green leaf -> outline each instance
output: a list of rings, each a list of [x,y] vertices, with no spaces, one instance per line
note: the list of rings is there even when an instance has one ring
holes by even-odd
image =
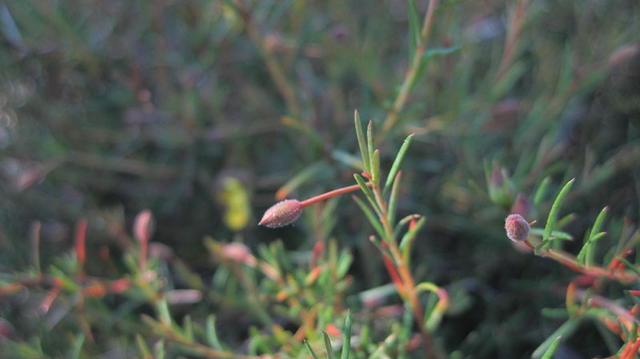
[[[416,223],[413,229],[412,229],[405,234],[401,240],[400,245],[400,250],[402,251],[402,255],[405,262],[409,265],[410,261],[410,254],[413,242],[417,234],[421,230],[424,225],[426,221],[425,217],[421,217]]]
[[[391,190],[391,193],[389,197],[388,211],[387,213],[389,225],[393,226],[395,219],[397,204],[397,200],[399,188],[399,184],[401,177],[402,172],[400,170],[395,177]]]
[[[372,163],[373,159],[374,147],[373,126],[372,120],[368,122],[367,131],[367,145],[369,161],[370,161],[369,165],[369,169],[372,171],[373,164]]]
[[[590,232],[590,237],[589,235],[588,241],[593,241],[593,239],[596,235],[600,233],[600,228],[601,228],[605,218],[608,211],[608,207],[604,207],[596,218],[596,219],[592,228]]]
[[[339,278],[343,278],[346,274],[352,262],[353,258],[350,252],[345,250],[341,253],[336,266],[336,273],[338,277]]]
[[[497,100],[504,96],[516,83],[523,75],[527,73],[528,69],[524,61],[515,61],[511,66],[502,78],[497,83],[493,84],[490,95],[491,101]]]
[[[138,350],[142,356],[143,359],[153,358],[153,357],[150,350],[147,345],[142,336],[138,334],[137,336],[136,334],[136,342],[138,349]]]
[[[365,140],[364,133],[363,134],[359,113],[356,109],[354,114],[354,118],[356,133],[358,144],[362,159],[362,166],[365,171],[370,172],[370,165],[369,154]]]
[[[335,358],[332,347],[331,341],[327,333],[323,331],[323,335],[325,347],[328,359],[335,359]]]
[[[159,340],[154,347],[154,352],[155,354],[154,359],[164,359],[165,357],[165,351],[164,340]]]
[[[369,325],[366,325],[361,327],[359,335],[359,348],[366,348],[369,346],[370,342],[370,332],[371,330]],[[394,293],[395,291],[395,286],[392,285],[393,291]]]
[[[357,174],[353,174],[356,181],[360,186],[362,191],[367,199],[368,200],[378,216],[382,218],[382,212],[380,208],[379,208],[375,199],[375,196],[373,192],[369,186],[367,186],[363,177]]]
[[[601,228],[606,217],[608,211],[608,207],[604,207],[600,212],[596,218],[592,227],[588,232],[588,234],[584,244],[577,256],[579,263],[587,265],[591,265],[593,261],[593,256],[595,252],[595,245],[597,241],[607,234],[604,232],[600,232],[600,228]]]
[[[415,226],[403,236],[400,242],[400,249],[403,250],[414,239],[417,234],[425,224],[426,220],[423,216],[422,218],[421,218],[417,221]]]
[[[72,346],[71,351],[69,358],[73,359],[77,359],[80,358],[81,351],[85,340],[85,338],[83,334],[79,334],[75,339]]]
[[[542,240],[542,245],[546,247],[548,244],[552,231],[557,219],[558,213],[563,202],[566,196],[575,182],[575,178],[572,179],[563,186],[553,203],[546,222]]]
[[[532,357],[535,359],[540,358],[544,355],[546,355],[548,349],[558,340],[557,338],[559,337],[563,339],[569,337],[576,329],[582,318],[583,317],[575,317],[570,319],[563,324],[550,336],[533,352]]]
[[[207,343],[213,348],[220,350],[224,349],[217,335],[216,324],[216,317],[212,314],[207,317],[206,326],[206,335]]]
[[[306,340],[304,340],[304,343],[306,347],[313,359],[319,359],[318,357],[311,347],[308,341]]]
[[[357,171],[368,170],[364,166],[363,160],[359,157],[347,152],[335,149],[331,151],[331,157],[338,162],[343,164],[354,169],[359,170]]]
[[[560,343],[562,338],[561,336],[556,336],[551,343],[545,352],[541,359],[552,359],[555,352]]]
[[[550,183],[550,179],[549,177],[545,177],[540,184],[537,189],[534,196],[533,201],[534,206],[538,206],[544,198],[545,195],[548,189],[548,187]]]
[[[376,149],[373,153],[371,167],[371,171],[372,181],[376,186],[379,184],[380,180],[380,153],[378,149]]]
[[[409,59],[413,58],[417,47],[420,42],[421,31],[420,30],[420,20],[416,6],[414,0],[407,0],[407,15],[409,22]]]
[[[409,147],[413,140],[414,134],[410,134],[410,135],[406,137],[395,158],[390,171],[386,179],[384,188],[383,193],[387,193],[390,187],[394,180],[396,175],[400,169],[400,168],[405,157]]]
[[[566,240],[573,240],[573,236],[572,236],[568,233],[562,231],[554,230],[551,233],[551,239]],[[544,229],[540,228],[530,228],[530,233],[537,236],[543,236],[544,232]]]
[[[382,238],[386,237],[382,224],[380,222],[362,200],[356,196],[353,196],[353,200],[356,202],[363,212],[378,234]]]
[[[369,359],[375,359],[390,358],[387,354],[388,350],[396,345],[398,337],[396,333],[391,333],[384,341],[381,345],[379,345],[375,351],[370,355]]]
[[[193,341],[193,324],[190,316],[186,315],[184,318],[183,323],[184,333],[185,337],[191,341]]]
[[[348,311],[344,321],[343,329],[344,337],[341,355],[339,359],[349,359],[351,346],[351,330],[352,322],[351,315],[350,311]]]
[[[156,310],[160,318],[162,323],[170,326],[172,325],[172,321],[168,305],[166,299],[159,300],[156,306]]]
[[[408,87],[409,91],[412,90],[417,80],[421,78],[422,74],[427,67],[431,60],[436,57],[449,55],[454,53],[461,49],[459,46],[451,46],[453,47],[441,48],[435,48],[426,50],[420,60],[420,63],[416,72],[416,73]]]

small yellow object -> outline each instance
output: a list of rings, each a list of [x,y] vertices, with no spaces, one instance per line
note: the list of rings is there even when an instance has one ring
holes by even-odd
[[[224,221],[227,227],[235,231],[238,231],[244,228],[248,223],[251,216],[251,212],[249,202],[249,193],[238,179],[232,177],[228,177],[223,180],[222,192],[220,198],[225,207]]]

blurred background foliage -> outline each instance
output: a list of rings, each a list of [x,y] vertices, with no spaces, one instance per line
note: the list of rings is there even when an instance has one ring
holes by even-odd
[[[50,267],[72,252],[74,225],[82,218],[89,220],[86,273],[115,280],[126,270],[125,255],[133,247],[129,235],[134,216],[147,207],[156,216],[152,252],[168,261],[174,288],[191,288],[194,280],[213,288],[220,263],[208,256],[203,239],[208,236],[220,242],[242,241],[251,249],[282,239],[283,249],[294,262],[307,255],[315,242],[333,239],[353,253],[348,296],[389,282],[381,260],[367,237],[373,232],[353,202],[345,197],[308,212],[295,225],[274,231],[255,226],[262,212],[279,196],[303,199],[353,182],[352,173],[358,171],[352,115],[355,108],[378,128],[383,164],[389,166],[401,140],[410,132],[417,135],[405,161],[399,212],[424,214],[428,218],[413,255],[416,276],[434,281],[448,290],[453,302],[436,336],[445,349],[459,357],[492,358],[527,357],[559,325],[557,318],[541,315],[541,309],[563,307],[564,289],[574,274],[559,265],[516,251],[504,235],[502,220],[516,202],[525,207],[528,220],[546,218],[552,195],[531,204],[536,189],[547,176],[553,193],[572,176],[578,178],[564,210],[577,215],[562,228],[580,239],[601,208],[611,207],[602,252],[622,238],[636,240],[640,196],[640,4],[635,0],[440,1],[427,48],[442,53],[429,59],[392,128],[384,127],[406,72],[412,49],[410,37],[412,1],[394,0],[367,2],[337,0],[317,1],[108,0],[4,0],[0,4],[0,274],[9,275]],[[67,337],[47,338],[32,305],[44,296],[25,291],[18,296],[0,297],[0,316],[13,337],[28,341],[41,336],[53,357],[66,353]],[[145,332],[138,315],[150,309],[111,298],[98,312],[120,311],[121,322],[90,323],[105,330],[103,340],[84,355],[135,349],[130,333]],[[195,318],[214,311],[226,337],[240,349],[256,316],[232,307],[223,292],[176,310]],[[608,353],[597,326],[585,323],[558,351],[561,358],[604,356]],[[34,223],[40,224],[39,252],[34,260]],[[429,1],[415,0],[416,13],[424,15]],[[185,279],[178,267],[199,279]],[[566,243],[568,250],[580,248],[580,243]]]

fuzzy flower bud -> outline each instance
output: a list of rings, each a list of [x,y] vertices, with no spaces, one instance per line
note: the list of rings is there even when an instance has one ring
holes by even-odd
[[[254,256],[250,252],[248,248],[244,245],[240,243],[230,243],[222,246],[222,253],[225,258],[235,261],[243,263],[250,266],[256,266],[256,260]]]
[[[137,215],[134,222],[134,234],[137,240],[141,242],[148,242],[152,232],[153,228],[153,216],[150,210],[144,210]]]
[[[502,168],[495,163],[488,179],[488,190],[489,196],[492,202],[504,208],[509,208],[513,201],[513,195],[512,184],[510,180],[506,169]]]
[[[508,238],[515,242],[523,241],[527,239],[530,229],[529,223],[519,214],[511,214],[506,218],[505,223],[505,227],[506,233]]]
[[[271,228],[276,228],[288,225],[298,219],[302,212],[303,207],[300,201],[291,199],[293,200],[285,200],[277,203],[267,210],[258,224]]]

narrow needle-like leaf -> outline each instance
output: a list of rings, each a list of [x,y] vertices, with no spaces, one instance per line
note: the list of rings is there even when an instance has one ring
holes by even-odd
[[[605,235],[605,233],[600,231],[607,213],[608,211],[608,207],[604,207],[597,216],[591,229],[589,230],[588,235],[583,246],[579,252],[577,258],[580,263],[586,265],[591,265],[593,260],[593,256],[595,247],[597,241]]]
[[[382,213],[376,202],[374,193],[373,192],[370,187],[366,185],[364,178],[358,174],[354,174],[354,177],[356,181],[361,188],[362,191],[367,199],[368,200],[378,216],[382,216]]]
[[[540,184],[534,195],[533,200],[533,205],[538,206],[544,198],[550,183],[550,179],[549,177],[545,177]]]
[[[361,153],[363,169],[368,172],[370,172],[370,164],[368,148],[367,149],[366,140],[362,128],[359,113],[356,109],[354,115],[354,119],[357,139],[360,152]]]
[[[608,207],[604,207],[596,218],[596,219],[592,228],[590,232],[589,240],[592,240],[599,233],[605,218],[608,211]]]
[[[306,347],[313,359],[319,359],[318,357],[311,347],[308,341],[306,340],[305,339],[304,343]]]
[[[370,169],[372,169],[373,165],[372,166],[374,147],[373,129],[373,125],[372,121],[368,121],[367,132],[367,141],[368,157],[370,161],[369,166]]]
[[[553,203],[546,222],[545,229],[542,240],[542,244],[546,247],[551,236],[552,231],[554,226],[557,219],[558,213],[564,199],[570,190],[575,181],[575,177],[565,184],[558,194],[556,198]]]
[[[417,221],[415,226],[405,234],[401,240],[400,245],[400,249],[402,253],[403,258],[406,263],[409,263],[412,244],[416,236],[423,226],[424,226],[426,219],[423,217]]]
[[[535,359],[540,358],[544,355],[546,355],[548,349],[557,342],[559,337],[564,338],[569,337],[575,330],[582,319],[582,317],[575,317],[570,319],[563,324],[550,336],[534,351],[531,357]]]
[[[420,40],[420,21],[414,0],[407,0],[407,15],[409,22],[409,59],[414,58],[415,50]]]
[[[557,336],[553,341],[545,352],[541,359],[552,359],[555,352],[560,343],[562,338],[561,336]]]
[[[380,154],[379,150],[376,149],[373,153],[371,167],[371,171],[372,181],[376,186],[379,184],[380,180]]]
[[[339,359],[349,359],[351,346],[350,341],[351,343],[351,329],[352,323],[351,314],[352,313],[348,312],[344,322],[343,329],[344,337],[341,355]]]
[[[334,355],[330,338],[326,332],[323,332],[324,341],[328,359],[334,359]]]
[[[390,197],[389,195],[388,216],[388,222],[393,226],[395,218],[397,205],[397,199],[399,188],[399,184],[401,177],[402,171],[399,171],[395,177],[392,187]]]
[[[385,233],[383,229],[382,225],[379,221],[367,206],[359,197],[353,196],[353,200],[356,202],[363,212],[378,234],[381,238],[385,238]]]
[[[383,192],[384,194],[388,193],[389,188],[393,182],[396,175],[400,169],[401,165],[403,161],[407,151],[413,140],[414,134],[410,134],[404,141],[398,153],[395,158],[390,171],[386,180]]]
[[[207,319],[206,324],[206,338],[209,345],[214,348],[220,350],[224,349],[217,335],[216,326],[216,320],[214,315],[210,315]]]

